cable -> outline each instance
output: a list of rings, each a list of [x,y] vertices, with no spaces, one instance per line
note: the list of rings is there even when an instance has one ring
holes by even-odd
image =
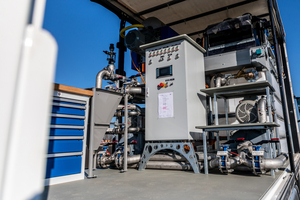
[[[130,52],[131,60],[134,66],[139,73],[141,77],[141,78],[145,85],[145,83],[144,79],[140,71],[136,66],[133,60],[132,55],[132,51]]]
[[[229,153],[239,156],[239,154],[232,152]]]
[[[131,25],[122,29],[120,32],[120,36],[123,38],[125,38],[124,32],[129,29],[134,28],[144,28],[144,25],[140,24],[134,24],[132,25]]]

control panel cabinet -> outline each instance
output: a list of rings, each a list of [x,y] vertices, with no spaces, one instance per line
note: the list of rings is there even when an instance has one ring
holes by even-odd
[[[140,47],[146,49],[146,133],[145,137],[147,141],[163,141],[186,140],[196,140],[202,138],[201,131],[194,126],[206,125],[206,96],[199,90],[205,88],[205,73],[203,52],[206,51],[186,35],[182,35],[148,44]]]

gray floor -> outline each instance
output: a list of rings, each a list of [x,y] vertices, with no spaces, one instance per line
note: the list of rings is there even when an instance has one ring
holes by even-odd
[[[139,171],[132,169],[125,173],[121,173],[117,170],[109,169],[98,169],[94,172],[99,177],[94,179],[88,179],[61,184],[46,187],[44,197],[50,200],[63,200],[70,199],[74,200],[89,199],[140,199],[221,199],[259,199],[275,180],[275,178],[269,175],[255,176],[251,174],[234,174],[226,175],[215,172],[208,175],[200,174],[194,174],[193,172],[165,170],[153,170],[147,169],[144,171]],[[275,176],[277,177],[280,172]]]

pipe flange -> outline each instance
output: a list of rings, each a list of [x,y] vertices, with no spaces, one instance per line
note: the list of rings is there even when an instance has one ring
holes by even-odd
[[[98,161],[97,164],[99,167],[104,168],[108,168],[110,165],[111,164],[107,162],[108,158],[109,157],[105,157],[100,155],[100,158],[96,160]]]
[[[119,153],[115,155],[115,160],[114,158],[116,168],[119,169],[123,169],[123,155],[120,153]]]

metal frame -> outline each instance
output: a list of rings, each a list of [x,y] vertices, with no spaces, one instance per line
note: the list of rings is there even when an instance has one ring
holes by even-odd
[[[146,143],[144,149],[139,165],[139,169],[137,170],[141,171],[145,169],[147,164],[147,163],[153,155],[162,150],[172,150],[177,152],[184,156],[191,165],[193,169],[194,173],[200,173],[200,170],[198,161],[195,154],[194,148],[192,143],[188,142],[183,142],[185,143]],[[184,149],[185,146],[188,146],[190,150],[187,154]],[[203,148],[206,149],[206,148],[207,147]]]
[[[280,89],[281,98],[283,110],[285,128],[286,130],[286,134],[289,157],[291,169],[291,171],[295,173],[295,167],[294,158],[292,144],[291,139],[292,141],[291,135],[291,131],[289,123],[289,117],[287,109],[287,105],[286,101],[285,90],[283,82],[283,78],[282,74],[283,74],[281,66],[280,53],[279,44],[278,44],[276,27],[275,22],[273,11],[273,9],[276,9],[276,16],[280,16],[278,12],[277,5],[277,1],[275,0],[268,0],[268,6],[270,15],[270,19],[272,28],[273,39],[274,45],[276,62],[277,68],[277,72]],[[283,36],[282,23],[279,23],[279,27],[281,32],[281,36]],[[274,2],[276,3],[276,7],[274,7]]]
[[[274,109],[273,95],[274,95],[273,91],[275,91],[271,85],[267,85],[269,86],[255,88],[255,87],[244,89],[234,90],[234,86],[230,91],[219,92],[221,91],[216,92],[212,91],[210,95],[214,97],[214,108],[215,124],[216,126],[209,128],[209,126],[203,127],[199,126],[198,128],[203,129],[203,137],[204,159],[204,166],[205,174],[208,174],[207,148],[206,145],[206,136],[205,131],[213,132],[217,132],[217,151],[221,150],[220,149],[219,138],[219,131],[227,131],[227,139],[229,139],[229,130],[233,130],[237,129],[241,130],[254,129],[266,129],[266,134],[269,141],[271,138],[271,136],[274,137],[274,133],[270,125],[264,124],[258,124],[259,126],[253,127],[253,124],[248,124],[248,126],[241,127],[232,125],[231,127],[215,127],[219,125],[218,114],[218,103],[217,99],[220,98],[224,99],[225,103],[225,112],[226,124],[228,124],[228,119],[227,98],[223,94],[238,94],[229,98],[243,97],[245,95],[241,94],[239,95],[240,92],[251,91],[261,90],[265,90],[267,102],[269,118],[269,123],[272,118],[272,111],[276,116],[276,111],[271,109],[272,105]],[[267,157],[274,158],[276,157],[276,149],[275,144],[269,144],[269,149]],[[210,104],[209,108],[209,112],[212,113],[212,107]],[[271,175],[274,176],[275,174],[274,170],[271,170]],[[279,144],[276,146],[280,148]],[[203,89],[202,92],[206,92]]]

